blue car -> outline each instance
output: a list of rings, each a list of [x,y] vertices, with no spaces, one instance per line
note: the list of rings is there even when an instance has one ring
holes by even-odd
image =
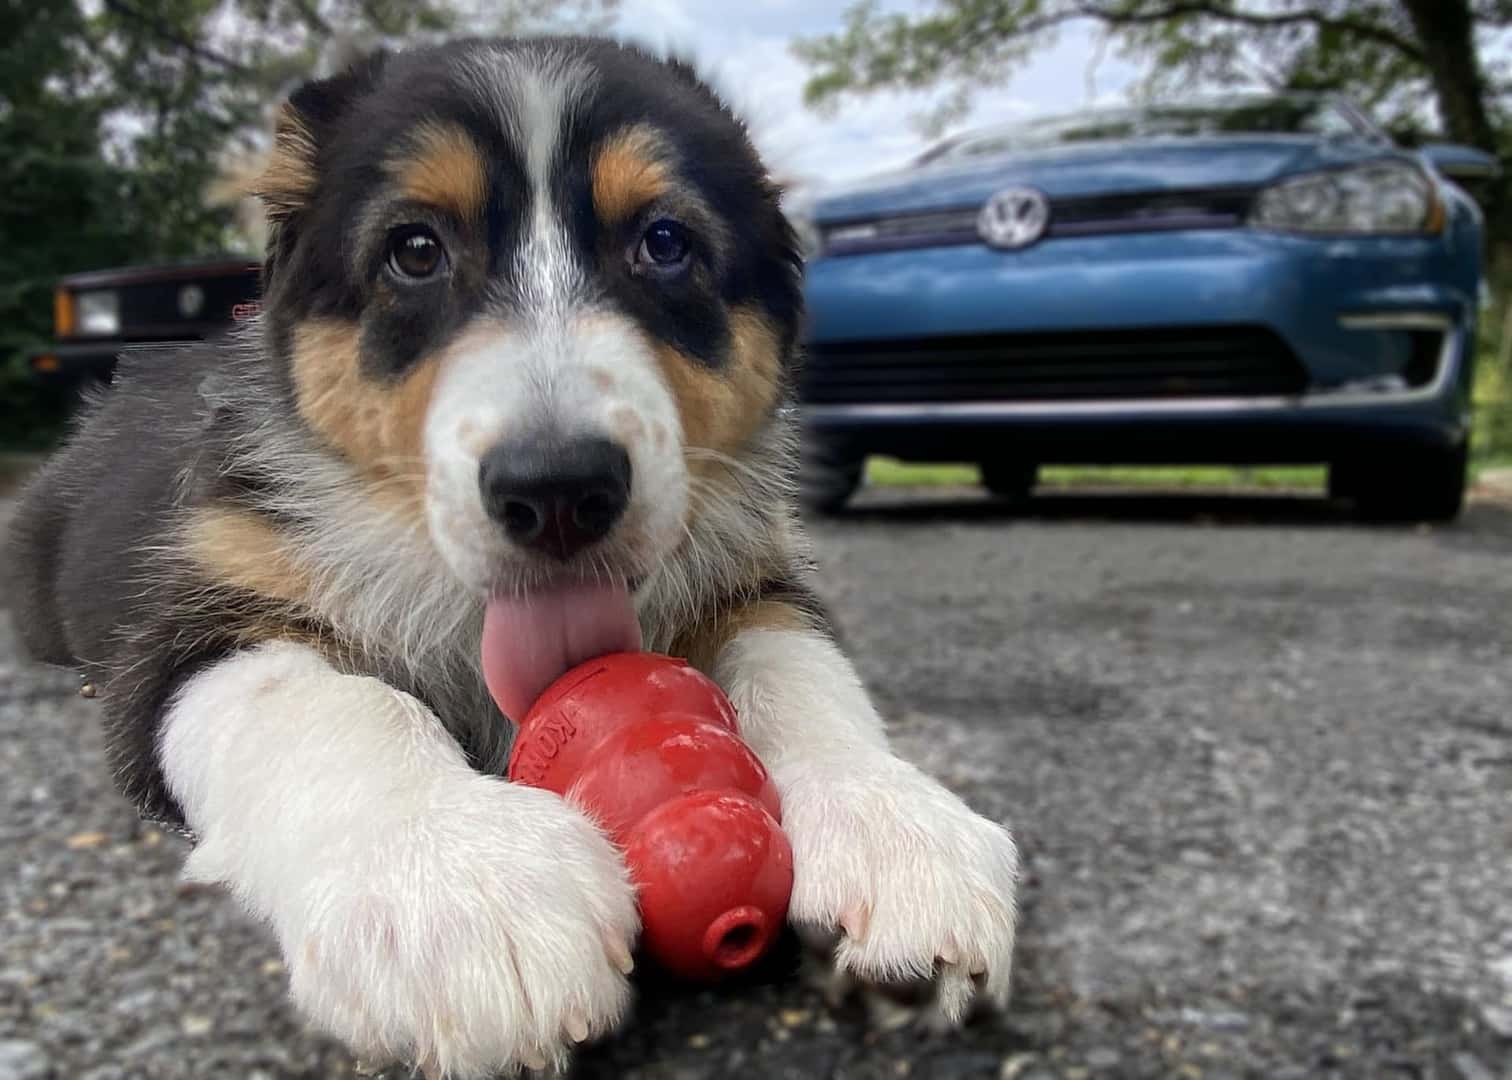
[[[1401,149],[1347,102],[1327,96],[1282,95],[1195,104],[1097,111],[961,136],[936,146],[906,168],[818,195],[797,217],[809,243],[807,361],[798,389],[806,430],[804,496],[819,510],[839,508],[857,487],[866,455],[888,454],[912,461],[977,461],[988,489],[1009,496],[1025,493],[1044,463],[1326,463],[1332,491],[1373,517],[1444,520],[1459,513],[1465,491],[1472,361],[1482,286],[1482,215],[1457,183],[1495,170],[1494,158],[1453,146]]]

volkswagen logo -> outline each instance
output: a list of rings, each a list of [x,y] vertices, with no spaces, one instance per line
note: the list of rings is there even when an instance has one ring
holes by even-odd
[[[1041,192],[1029,187],[1007,188],[994,194],[983,207],[978,218],[978,233],[987,244],[1000,249],[1019,249],[1031,245],[1043,235],[1049,222],[1050,208],[1048,198]]]

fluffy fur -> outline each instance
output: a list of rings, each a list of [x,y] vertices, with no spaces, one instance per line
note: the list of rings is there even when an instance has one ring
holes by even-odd
[[[190,680],[178,697],[163,734],[161,757],[179,803],[203,837],[185,868],[194,879],[229,883],[248,907],[268,918],[291,965],[295,1003],[372,1056],[409,1058],[436,1075],[469,1075],[491,1065],[538,1064],[559,1056],[564,1042],[604,1032],[626,1006],[630,950],[638,924],[632,892],[617,852],[586,818],[556,796],[473,771],[425,705],[373,678],[337,673],[317,652],[296,644],[270,643],[247,651]]]
[[[636,917],[620,857],[570,804],[501,781],[511,729],[482,686],[478,643],[485,599],[568,579],[629,581],[648,646],[691,657],[731,692],[748,739],[778,780],[797,866],[792,918],[816,932],[841,931],[837,963],[862,977],[935,979],[944,1013],[959,1017],[979,985],[998,1003],[1007,996],[1017,856],[1008,833],[890,752],[881,723],[808,590],[804,539],[791,507],[793,452],[788,394],[800,321],[800,260],[773,188],[737,120],[689,70],[604,41],[474,40],[371,59],[297,91],[283,111],[271,161],[256,183],[270,215],[263,315],[230,339],[187,354],[132,357],[24,496],[11,551],[20,629],[38,658],[78,668],[99,687],[114,771],[145,816],[187,826],[199,837],[188,872],[227,885],[276,931],[288,959],[294,998],[312,1021],[369,1056],[415,1060],[434,1075],[464,1077],[555,1060],[621,1018]],[[520,439],[610,438],[634,467],[629,503],[609,533],[580,552],[554,559],[509,540],[479,495],[482,458]],[[407,258],[416,236],[438,264]]]

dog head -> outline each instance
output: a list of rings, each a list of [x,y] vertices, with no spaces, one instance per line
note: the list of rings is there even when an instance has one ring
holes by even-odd
[[[643,578],[681,542],[700,503],[700,485],[722,482],[708,463],[737,460],[780,408],[800,317],[800,255],[771,184],[740,123],[687,67],[611,43],[576,39],[466,41],[367,59],[340,75],[304,85],[283,108],[269,165],[254,186],[270,217],[263,324],[298,416],[327,453],[340,457],[372,496],[421,521],[451,572],[475,594],[514,592],[561,581]]]

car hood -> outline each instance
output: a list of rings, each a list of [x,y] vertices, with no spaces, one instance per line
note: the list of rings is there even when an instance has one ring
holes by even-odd
[[[1361,140],[1330,140],[1300,136],[1190,138],[1071,144],[1036,151],[1012,153],[961,163],[912,166],[823,191],[813,202],[813,215],[822,222],[978,205],[1001,188],[1023,185],[1040,189],[1053,199],[1129,193],[1260,186],[1285,175],[1391,154],[1392,149]]]

